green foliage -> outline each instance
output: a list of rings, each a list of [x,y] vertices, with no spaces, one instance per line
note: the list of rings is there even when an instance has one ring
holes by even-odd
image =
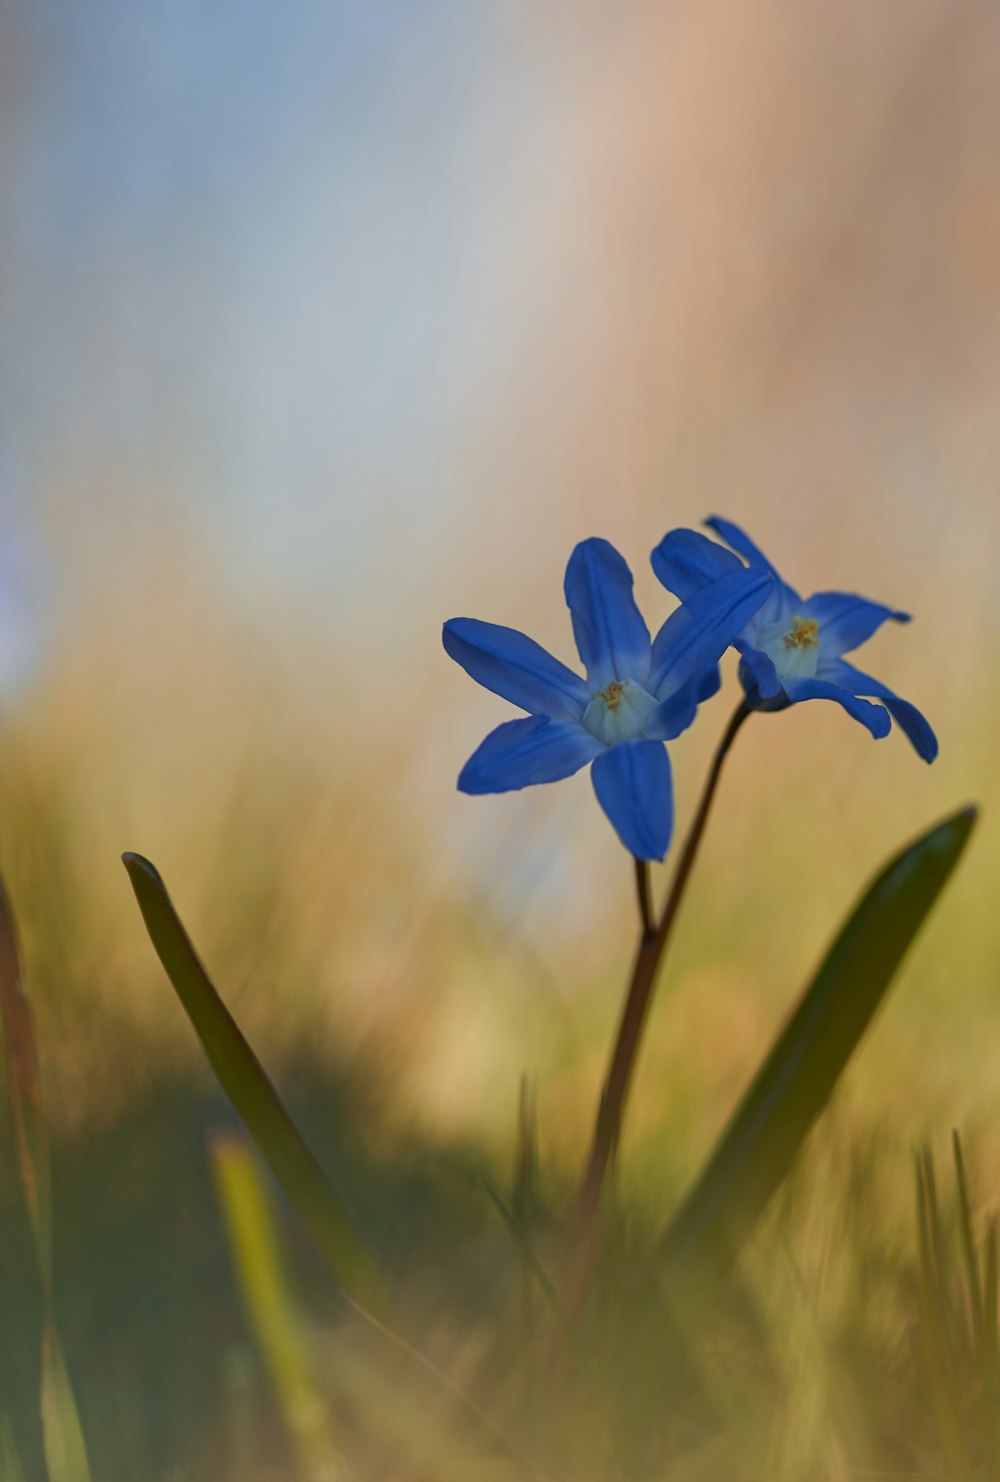
[[[302,1318],[291,1291],[278,1248],[278,1237],[268,1195],[250,1147],[241,1139],[226,1134],[213,1139],[211,1149],[213,1168],[244,1304],[299,1459],[302,1478],[314,1482],[337,1476],[337,1453],[324,1400],[314,1374]]]
[[[153,945],[222,1086],[271,1169],[308,1226],[346,1292],[361,1304],[378,1308],[384,1305],[382,1284],[373,1261],[342,1198],[307,1147],[258,1060],[210,980],[153,865],[138,855],[127,853],[124,862]]]
[[[880,1269],[878,1292],[893,1288],[889,1336],[863,1302],[847,1303],[823,1261],[802,1270],[803,1239],[789,1214],[811,1173],[791,1183],[781,1216],[750,1242],[762,1211],[786,1176],[880,1003],[903,956],[960,858],[975,820],[967,809],[916,841],[883,871],[848,919],[690,1195],[658,1244],[634,1207],[611,1209],[592,1302],[582,1321],[568,1318],[564,1300],[564,1237],[540,1169],[536,1098],[528,1081],[520,1094],[512,1180],[482,1176],[507,1235],[485,1238],[470,1218],[467,1191],[455,1193],[441,1250],[413,1229],[413,1270],[393,1300],[421,1338],[419,1349],[366,1313],[385,1302],[381,1281],[341,1197],[319,1169],[203,969],[154,869],[133,855],[125,858],[150,936],[223,1087],[358,1307],[346,1320],[310,1323],[286,1279],[273,1209],[249,1148],[236,1138],[213,1140],[213,1164],[245,1310],[293,1446],[282,1474],[304,1479],[336,1475],[538,1478],[604,1482],[619,1478],[791,1482],[862,1474],[942,1476],[954,1482],[1000,1482],[1000,1367],[997,1219],[976,1210],[963,1148],[954,1138],[954,1198],[942,1197],[929,1151],[918,1157],[915,1254]],[[61,1345],[51,1320],[52,1232],[48,1138],[33,1030],[8,915],[0,939],[0,997],[6,1032],[18,1164],[46,1292],[41,1412],[49,1482],[89,1482],[87,1455]],[[867,1209],[839,1260],[853,1280],[877,1245],[885,1160],[862,1187],[824,1188],[822,1199]],[[242,1477],[268,1473],[254,1443],[267,1427],[245,1382],[243,1444],[228,1454]],[[29,1452],[0,1420],[0,1471],[15,1482],[34,1475]],[[475,1251],[476,1281],[462,1298],[459,1252]],[[307,1260],[294,1285],[318,1290]],[[177,1477],[213,1475],[198,1459]],[[69,1333],[64,1333],[74,1373],[81,1374]],[[383,1195],[399,1219],[398,1192]]]
[[[46,1461],[50,1482],[88,1482],[91,1476],[84,1437],[73,1392],[55,1325],[50,1319],[47,1324],[43,1345],[41,1413]]]
[[[962,855],[977,817],[974,809],[965,809],[919,838],[892,861],[866,891],[838,935],[788,1023],[775,1042],[723,1136],[665,1234],[659,1250],[661,1273],[668,1286],[689,1281],[694,1268],[716,1275],[731,1264],[778,1186],[786,1175],[884,997],[905,954]]]
[[[945,1464],[955,1482],[997,1482],[1000,1477],[1000,1390],[997,1347],[998,1300],[996,1255],[997,1223],[995,1214],[988,1217],[981,1240],[977,1239],[975,1210],[972,1204],[961,1141],[957,1132],[952,1135],[955,1181],[954,1211],[948,1218],[942,1209],[931,1151],[926,1147],[915,1160],[918,1251],[919,1351],[929,1399]]]
[[[4,889],[0,883],[0,1011],[5,1033],[9,1091],[12,1104],[19,1174],[28,1209],[44,1300],[41,1346],[41,1384],[40,1407],[43,1439],[49,1482],[90,1482],[86,1446],[71,1384],[64,1361],[53,1310],[51,1172],[48,1133],[32,1011],[23,986],[14,920]],[[2,1442],[6,1468],[16,1475],[13,1437],[5,1427]]]
[[[26,1482],[25,1476],[9,1419],[5,1414],[0,1419],[0,1476],[7,1482]]]

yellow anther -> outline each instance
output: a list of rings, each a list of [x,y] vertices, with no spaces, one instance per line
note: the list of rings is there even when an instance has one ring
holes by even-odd
[[[787,650],[815,648],[819,646],[819,624],[817,620],[798,616],[792,618],[792,627],[784,636],[784,645]]]
[[[622,693],[624,686],[623,682],[613,681],[603,690],[596,692],[596,698],[603,699],[610,710],[617,710],[621,703]]]

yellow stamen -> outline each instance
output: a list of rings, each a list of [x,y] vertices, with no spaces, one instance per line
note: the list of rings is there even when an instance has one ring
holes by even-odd
[[[613,681],[603,690],[596,692],[596,697],[604,700],[608,708],[612,710],[617,710],[621,703],[622,692],[624,687],[623,682]]]
[[[808,619],[798,616],[792,619],[792,628],[784,636],[784,647],[789,650],[799,648],[815,648],[819,646],[819,622],[814,619]]]

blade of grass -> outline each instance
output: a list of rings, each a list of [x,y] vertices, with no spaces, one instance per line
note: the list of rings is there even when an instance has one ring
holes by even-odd
[[[23,985],[13,914],[3,886],[0,882],[0,1008],[5,1036],[8,1084],[12,1108],[19,1175],[28,1208],[41,1278],[47,1295],[52,1283],[52,1248],[51,1185],[49,1145],[33,1016]]]
[[[589,1377],[594,1378],[594,1371],[585,1347],[572,1324],[560,1299],[554,1283],[539,1259],[533,1245],[526,1244],[516,1216],[493,1181],[484,1173],[483,1184],[512,1238],[522,1251],[523,1256],[548,1303],[557,1322],[584,1371]]]
[[[524,1230],[530,1230],[533,1221],[537,1159],[537,1108],[534,1088],[527,1076],[522,1076],[519,1093],[516,1161],[512,1195],[512,1210]]]
[[[50,1149],[33,1015],[23,984],[14,918],[5,890],[0,881],[0,1018],[4,1027],[9,1091],[12,1106],[19,1174],[30,1217],[43,1297],[40,1404],[44,1450],[50,1482],[91,1482],[85,1442],[56,1327],[53,1309],[53,1244]]]
[[[730,1265],[771,1197],[790,1170],[799,1151],[882,1000],[902,960],[962,854],[976,819],[976,809],[966,808],[903,849],[870,886],[846,922],[787,1025],[780,1035],[711,1157],[668,1228],[658,1249],[663,1277],[676,1284],[690,1266],[710,1263],[716,1274]]]
[[[990,1217],[984,1242],[983,1332],[986,1351],[995,1361],[1000,1353],[1000,1339],[998,1335],[998,1303],[1000,1299],[1000,1279],[998,1275],[998,1244],[998,1218],[994,1215]]]
[[[953,1482],[971,1482],[973,1469],[951,1362],[947,1334],[947,1315],[943,1301],[942,1273],[939,1268],[939,1253],[935,1233],[936,1213],[933,1186],[928,1180],[929,1160],[925,1155],[916,1159],[917,1222],[919,1246],[919,1298],[921,1347],[939,1435]]]
[[[989,1220],[984,1241],[983,1268],[984,1272],[982,1325],[983,1339],[983,1369],[987,1474],[989,1482],[1000,1482],[1000,1337],[998,1333],[998,1304],[1000,1300],[1000,1260],[997,1253],[1000,1246],[997,1215],[992,1215]]]
[[[5,1414],[0,1417],[0,1476],[7,1482],[27,1482],[8,1416]]]
[[[970,1333],[973,1350],[983,1355],[983,1301],[982,1284],[973,1230],[972,1212],[961,1140],[958,1130],[953,1128],[952,1144],[959,1208],[961,1242],[968,1289]]]
[[[536,1462],[521,1449],[511,1435],[469,1394],[449,1375],[398,1332],[390,1328],[371,1312],[362,1308],[347,1294],[346,1302],[374,1334],[378,1335],[392,1349],[407,1359],[414,1369],[429,1377],[437,1387],[451,1396],[458,1408],[501,1446],[504,1452],[532,1482],[548,1482],[547,1476]]]
[[[534,1090],[526,1075],[522,1075],[519,1094],[516,1154],[511,1200],[511,1208],[517,1223],[519,1258],[519,1288],[517,1350],[520,1357],[522,1414],[533,1435],[537,1430],[539,1387],[534,1343],[536,1328],[535,1297],[535,1277],[532,1262],[534,1252],[535,1180],[537,1157],[537,1113]]]
[[[153,864],[137,854],[127,853],[122,857],[151,941],[221,1085],[246,1126],[263,1157],[308,1226],[342,1287],[361,1305],[385,1310],[385,1297],[377,1269],[342,1198],[320,1166],[290,1118],[265,1071],[208,976]]]
[[[927,1225],[930,1241],[931,1267],[938,1291],[941,1309],[945,1313],[948,1308],[948,1295],[946,1283],[948,1261],[937,1189],[936,1175],[931,1148],[925,1144],[921,1150],[919,1157],[922,1169]]]
[[[86,1446],[78,1412],[55,1325],[49,1317],[43,1341],[41,1404],[44,1450],[50,1482],[91,1482]]]
[[[314,1378],[301,1321],[282,1265],[271,1202],[249,1146],[241,1137],[225,1134],[214,1137],[210,1144],[212,1164],[245,1308],[300,1460],[303,1475],[311,1479],[333,1478],[337,1469],[337,1456],[326,1407]]]

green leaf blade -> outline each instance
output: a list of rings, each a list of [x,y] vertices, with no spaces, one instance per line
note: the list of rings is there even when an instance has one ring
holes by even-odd
[[[44,1450],[49,1482],[92,1482],[86,1445],[72,1387],[55,1327],[49,1322],[44,1336],[42,1362],[41,1405]]]
[[[151,941],[222,1087],[266,1161],[316,1239],[347,1295],[364,1306],[384,1309],[384,1295],[377,1269],[340,1194],[336,1191],[291,1120],[267,1074],[209,978],[154,866],[140,855],[129,853],[122,856]]]
[[[880,1004],[902,960],[963,853],[977,818],[976,809],[966,808],[922,836],[895,857],[862,896],[764,1062],[694,1186],[667,1229],[659,1247],[660,1271],[671,1284],[695,1268],[717,1272],[732,1262],[774,1192],[782,1182]]]
[[[48,1298],[52,1280],[52,1231],[49,1138],[43,1096],[40,1065],[32,1009],[23,984],[15,920],[3,885],[0,881],[0,1022],[3,1026],[6,1051],[8,1088],[13,1114],[19,1175],[29,1213],[42,1283]]]
[[[29,1214],[42,1287],[44,1313],[42,1334],[40,1410],[44,1451],[49,1482],[91,1482],[86,1444],[53,1313],[53,1237],[50,1146],[33,1012],[22,977],[15,918],[4,887],[0,881],[0,1014],[6,1049],[8,1087],[13,1113],[18,1171]],[[12,1433],[5,1418],[0,1427],[0,1477],[15,1480],[20,1473]]]
[[[0,1476],[7,1482],[26,1482],[26,1477],[20,1458],[9,1417],[5,1414],[0,1414]]]
[[[285,1269],[271,1197],[260,1172],[255,1154],[246,1138],[223,1132],[210,1140],[212,1168],[229,1239],[230,1250],[244,1306],[280,1408],[299,1457],[302,1478],[314,1482],[337,1477],[341,1471],[326,1406],[314,1374],[305,1327]]]

